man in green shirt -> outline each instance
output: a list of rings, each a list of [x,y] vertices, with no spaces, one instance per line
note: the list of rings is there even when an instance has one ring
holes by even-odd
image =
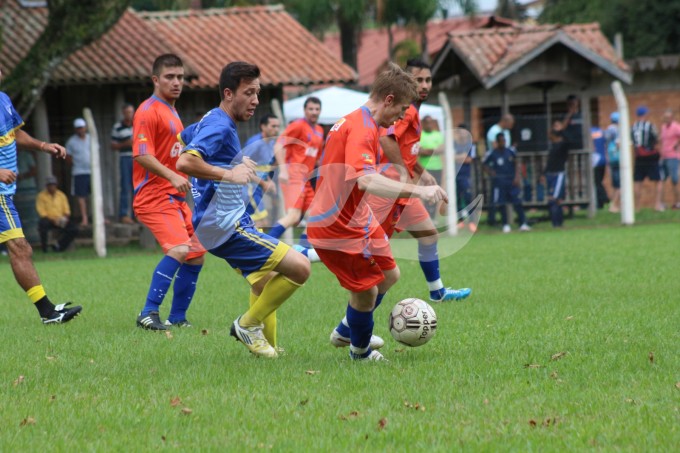
[[[420,141],[419,162],[436,180],[438,185],[442,186],[442,174],[443,168],[442,155],[444,148],[444,139],[443,135],[438,129],[437,121],[427,114],[421,121],[422,127],[421,137]],[[432,205],[426,205],[431,217],[434,217],[436,210],[436,206]]]

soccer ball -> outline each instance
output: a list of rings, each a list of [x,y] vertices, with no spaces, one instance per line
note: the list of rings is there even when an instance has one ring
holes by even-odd
[[[390,313],[389,324],[390,333],[396,341],[405,345],[412,347],[420,346],[428,342],[435,334],[437,326],[437,317],[435,312],[429,304],[422,300],[415,298],[410,298],[398,302]]]

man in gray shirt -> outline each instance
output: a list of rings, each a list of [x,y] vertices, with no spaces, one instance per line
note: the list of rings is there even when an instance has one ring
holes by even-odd
[[[67,156],[67,160],[72,166],[72,193],[77,197],[82,218],[81,222],[81,226],[88,226],[87,198],[91,192],[90,177],[91,173],[90,158],[90,137],[87,131],[85,119],[77,118],[74,122],[74,129],[75,133],[69,138],[65,145]]]

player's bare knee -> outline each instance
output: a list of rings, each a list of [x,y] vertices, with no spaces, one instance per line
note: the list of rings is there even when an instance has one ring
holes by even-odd
[[[8,252],[12,258],[19,260],[30,260],[32,257],[32,248],[28,242],[25,238],[18,238],[6,242]]]
[[[182,246],[178,246],[180,247],[175,247],[169,250],[166,255],[167,255],[180,262],[180,263],[184,263],[185,262],[188,255],[189,251],[188,247]]]
[[[381,292],[386,292],[389,288],[396,284],[400,277],[400,271],[399,267],[394,267],[396,268],[384,272],[385,279],[381,285],[383,290],[385,290]]]
[[[296,263],[289,276],[287,277],[299,284],[303,284],[307,281],[311,274],[311,264],[307,258],[300,254],[301,258],[296,258]]]

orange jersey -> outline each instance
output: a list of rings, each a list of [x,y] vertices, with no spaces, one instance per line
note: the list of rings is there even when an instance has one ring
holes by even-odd
[[[376,163],[379,144],[379,128],[366,107],[362,107],[341,119],[331,128],[320,163],[316,194],[311,206],[308,222],[308,235],[313,245],[318,248],[342,250],[348,253],[361,253],[369,237],[380,228],[367,203],[363,200],[364,192],[359,189],[357,180],[361,175],[376,173]]]
[[[177,136],[183,129],[183,125],[175,108],[157,97],[152,96],[141,104],[136,111],[133,120],[133,156],[152,155],[163,165],[185,178],[186,176],[176,170],[176,164],[182,147]],[[135,161],[133,165],[133,182],[135,193],[134,205],[152,203],[160,197],[166,198],[170,195],[184,197],[185,193],[179,193],[168,180],[150,172]]]
[[[410,175],[413,179],[414,173],[414,168],[416,164],[420,148],[421,126],[418,110],[412,103],[405,113],[403,119],[397,121],[387,129],[383,129],[382,135],[390,135],[394,137],[398,144],[401,152],[401,156]],[[384,157],[383,161],[388,160]]]
[[[323,146],[324,135],[322,127],[317,124],[313,126],[304,119],[299,119],[290,123],[277,142],[285,147],[285,160],[286,164],[305,164],[309,172],[313,171],[316,165],[317,160],[321,153]],[[293,165],[290,167],[295,167],[298,165]]]

